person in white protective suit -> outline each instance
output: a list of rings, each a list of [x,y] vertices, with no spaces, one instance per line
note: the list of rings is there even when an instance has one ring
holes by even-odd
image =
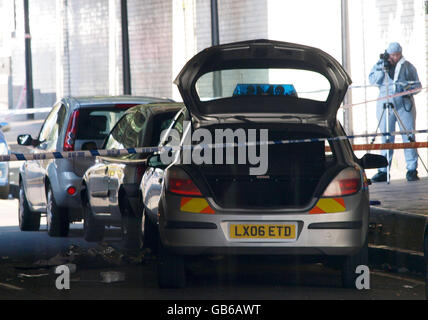
[[[369,80],[371,85],[377,85],[379,88],[379,99],[388,95],[392,95],[407,91],[421,88],[416,68],[410,62],[406,61],[402,54],[402,49],[399,43],[393,41],[388,47],[385,54],[373,67],[369,75]],[[388,102],[392,103],[405,128],[403,128],[393,111],[389,108],[389,124],[388,131],[394,133],[397,121],[401,131],[410,131],[415,130],[415,125],[416,111],[413,94],[417,94],[420,90],[407,95],[377,101],[377,116],[379,123],[379,128],[382,133],[385,133],[387,128],[386,121],[388,110],[384,109]],[[417,169],[418,161],[417,149],[405,149],[404,152],[407,165],[407,172],[406,177],[407,181],[414,181],[419,180]],[[387,167],[379,169],[378,173],[372,177],[371,181],[376,182],[380,182],[387,181]],[[388,162],[390,167],[394,150],[389,150],[389,157]],[[402,134],[403,142],[409,142],[409,137]],[[381,154],[387,158],[387,150],[382,150]],[[389,136],[389,142],[394,143],[394,136]],[[387,137],[382,136],[382,142],[386,143]],[[414,141],[414,135],[410,135],[410,139]],[[387,91],[387,81],[389,81],[388,92]],[[385,76],[385,69],[387,74],[388,80]],[[383,116],[381,120],[382,112]]]

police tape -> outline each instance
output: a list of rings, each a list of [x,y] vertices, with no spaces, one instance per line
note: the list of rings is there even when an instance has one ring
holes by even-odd
[[[21,115],[43,113],[47,113],[51,111],[53,107],[45,107],[41,108],[34,108],[18,109],[14,109],[0,110],[0,116],[6,116]],[[427,91],[428,87],[419,88],[405,91],[399,93],[378,98],[361,102],[343,105],[342,108],[346,109],[350,108],[354,106],[365,104],[372,102],[380,101],[416,93],[423,91]],[[356,89],[374,87],[380,87],[377,85],[355,85],[347,87],[350,89]],[[321,90],[301,92],[302,94],[315,93],[330,91],[330,89],[321,89]],[[421,82],[410,81],[405,83],[401,82],[394,82],[394,84],[406,85],[410,84],[419,83]]]
[[[370,100],[366,100],[362,102],[355,103],[343,105],[342,108],[347,109],[349,109],[355,106],[360,105],[366,104],[372,102],[383,101],[392,99],[398,97],[405,96],[418,93],[422,91],[427,91],[428,87],[422,87],[424,88],[419,88],[405,91],[391,95],[386,96],[382,97],[379,97],[375,99]]]
[[[0,110],[0,116],[15,115],[23,115],[30,114],[43,113],[47,113],[51,111],[52,109],[52,107],[46,107],[42,108],[34,108],[20,109],[16,109]]]
[[[6,155],[0,155],[0,162],[23,161],[61,159],[70,159],[68,160],[97,157],[115,157],[133,154],[148,154],[158,152],[167,151],[190,150],[195,148],[195,146],[164,146],[162,147],[142,147],[119,149],[107,149],[89,150],[73,151],[55,152],[23,153],[13,153]],[[237,143],[222,143],[198,145],[199,149],[208,148],[229,148],[246,146],[269,145],[277,145],[303,143],[308,143],[332,141],[340,141],[361,138],[376,137],[380,136],[389,137],[397,135],[411,135],[424,133],[428,133],[428,129],[420,130],[405,131],[386,133],[378,133],[331,137],[281,140],[255,142]],[[405,149],[410,148],[424,148],[428,147],[428,142],[408,142],[406,143],[394,143],[370,144],[352,145],[354,151],[361,150]],[[325,147],[329,150],[328,146]]]
[[[18,108],[16,109],[12,109],[0,110],[0,116],[11,115],[21,115],[43,113],[47,113],[51,111],[53,107],[44,107],[40,108],[30,108],[22,109]],[[380,100],[384,100],[392,98],[406,95],[418,92],[422,90],[426,90],[428,87],[423,87],[425,88],[421,88],[405,91],[397,94],[366,101],[354,104],[344,105],[343,108],[347,108],[351,107],[355,105],[363,104]],[[377,85],[369,85],[363,84],[365,85],[352,85],[347,88],[350,89],[357,89],[375,87],[380,87]],[[298,93],[306,94],[310,93],[314,93],[327,92],[331,89],[319,89],[321,90],[309,91],[299,91]],[[415,81],[401,82],[396,81],[391,84],[398,84],[404,86],[413,84],[420,83],[419,81]]]
[[[70,159],[68,160],[77,159],[88,158],[100,156],[105,157],[114,157],[132,154],[137,154],[152,153],[160,151],[163,147],[142,147],[140,148],[112,149],[87,150],[77,151],[53,152],[27,153],[29,154],[19,153],[12,153],[8,155],[0,155],[0,162],[21,161],[41,160],[60,159]]]

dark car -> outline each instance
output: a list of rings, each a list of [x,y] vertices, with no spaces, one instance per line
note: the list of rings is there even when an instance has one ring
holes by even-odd
[[[200,52],[187,63],[178,76],[176,81],[186,107],[175,120],[161,145],[175,147],[177,139],[182,151],[175,151],[175,157],[166,157],[167,149],[148,158],[148,167],[141,181],[141,190],[145,213],[152,235],[159,235],[159,255],[158,278],[160,287],[181,287],[185,285],[185,264],[188,256],[207,255],[296,255],[332,261],[341,267],[344,287],[355,287],[356,266],[367,263],[367,238],[369,210],[368,182],[363,169],[385,166],[387,162],[383,156],[369,155],[357,159],[336,116],[351,80],[340,64],[333,58],[319,49],[296,44],[265,40],[255,40],[212,47]],[[216,137],[222,132],[224,138],[213,141],[217,144],[239,142],[233,147],[226,147],[217,157],[217,148],[204,148],[203,161],[199,158],[186,161],[190,141],[194,151],[204,146],[195,143],[194,134],[189,138],[188,132],[198,132],[197,136]],[[251,142],[272,142],[264,147],[260,144],[251,150]],[[247,153],[240,153],[240,147],[248,143]],[[172,159],[169,164],[164,158]]]
[[[49,236],[67,236],[69,231],[69,223],[82,220],[82,212],[80,194],[80,188],[83,174],[94,162],[94,158],[81,158],[77,159],[61,159],[25,161],[20,168],[19,177],[19,226],[22,231],[39,231],[41,214],[46,214],[47,218],[48,232]],[[43,124],[38,137],[34,139],[28,134],[18,136],[18,144],[35,147],[30,151],[36,153],[51,152],[76,151],[88,148],[89,142],[94,143],[99,148],[115,123],[127,109],[136,105],[153,102],[170,101],[165,99],[146,97],[120,96],[110,97],[85,97],[79,98],[69,97],[63,98],[54,105]]]
[[[146,168],[146,158],[148,154],[129,154],[121,156],[113,157],[100,156],[96,158],[96,163],[85,172],[81,189],[82,205],[84,209],[84,238],[88,241],[99,241],[103,238],[105,226],[118,226],[122,228],[125,245],[131,248],[139,247],[141,240],[141,230],[142,220],[141,200],[139,196],[139,185],[143,174]],[[160,140],[161,132],[167,129],[178,111],[184,106],[179,103],[158,103],[137,106],[128,110],[118,122],[106,138],[102,149],[117,149],[134,148],[150,146],[157,146]]]

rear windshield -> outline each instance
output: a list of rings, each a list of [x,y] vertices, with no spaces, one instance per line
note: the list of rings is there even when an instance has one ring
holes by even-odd
[[[110,108],[105,107],[103,108],[84,108],[80,109],[78,123],[77,131],[76,140],[99,140],[103,141],[107,136],[116,123],[121,117],[127,108]]]
[[[217,99],[251,95],[268,96],[289,96],[299,98],[303,98],[323,102],[327,100],[331,87],[329,81],[322,75],[316,72],[298,69],[279,69],[268,68],[264,69],[234,69],[210,72],[203,75],[196,81],[196,91],[201,101],[208,101]]]

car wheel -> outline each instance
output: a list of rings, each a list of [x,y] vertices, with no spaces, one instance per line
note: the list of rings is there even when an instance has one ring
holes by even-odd
[[[123,197],[121,202],[122,224],[121,223],[122,231],[122,236],[125,249],[138,249],[141,247],[142,237],[142,218],[141,213],[135,213],[132,209],[127,198]]]
[[[68,214],[66,209],[58,207],[55,201],[52,189],[49,185],[46,197],[47,201],[46,212],[47,225],[48,235],[52,237],[67,237],[69,232],[69,226],[70,224],[68,218]]]
[[[0,187],[0,199],[8,199],[10,189],[9,184],[8,185]]]
[[[342,264],[342,284],[344,288],[356,288],[356,280],[358,276],[356,269],[359,265],[363,265],[368,266],[368,241],[367,238],[363,246],[357,254],[345,257]]]
[[[155,224],[147,217],[146,210],[144,209],[142,217],[143,235],[143,247],[146,248],[150,249],[153,254],[157,254],[158,252],[158,242],[157,240],[159,236],[158,234],[158,230]]]
[[[185,266],[183,256],[177,255],[171,252],[163,246],[159,239],[158,270],[158,284],[160,288],[181,288],[185,287],[186,278],[185,271]]]
[[[84,239],[89,242],[97,242],[102,240],[104,236],[105,228],[104,223],[97,221],[94,217],[88,200],[86,198],[83,202],[83,207],[84,229]]]
[[[19,226],[21,231],[38,231],[40,228],[40,213],[38,212],[31,211],[25,194],[24,188],[22,184],[20,184],[19,195],[19,213],[18,211]]]

